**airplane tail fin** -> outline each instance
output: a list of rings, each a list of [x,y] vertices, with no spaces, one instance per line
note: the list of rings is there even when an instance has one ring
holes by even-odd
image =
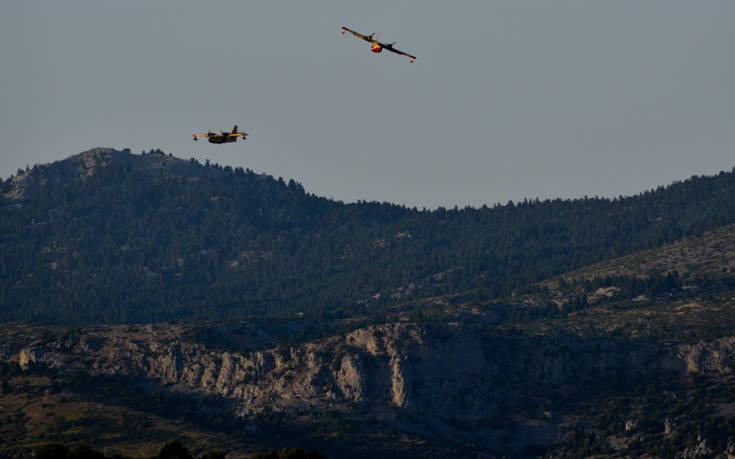
[[[238,126],[236,124],[233,128],[232,133],[235,134],[237,133]]]

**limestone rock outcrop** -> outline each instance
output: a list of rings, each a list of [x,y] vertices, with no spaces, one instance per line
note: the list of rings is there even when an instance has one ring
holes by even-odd
[[[7,356],[26,368],[34,363],[42,363],[60,371],[84,371],[92,375],[122,375],[138,377],[183,391],[219,395],[232,400],[243,414],[256,413],[264,409],[285,410],[295,407],[318,407],[338,410],[361,404],[372,409],[393,407],[441,417],[461,416],[465,419],[482,419],[492,415],[499,407],[520,403],[527,397],[547,392],[572,393],[579,388],[617,384],[636,378],[658,378],[697,372],[714,375],[731,373],[735,365],[735,337],[691,345],[667,345],[608,342],[591,342],[575,337],[534,337],[482,334],[462,324],[426,325],[395,323],[366,327],[347,334],[293,346],[260,350],[242,354],[214,349],[184,339],[186,330],[184,326],[106,327],[86,332],[73,340],[52,340],[28,345]]]

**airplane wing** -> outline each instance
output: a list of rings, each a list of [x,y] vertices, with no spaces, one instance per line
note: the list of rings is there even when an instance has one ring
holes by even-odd
[[[363,35],[344,26],[342,26],[342,35],[343,33],[348,32],[359,38],[372,43],[373,41],[371,37]]]
[[[382,44],[381,45],[384,49],[400,55],[403,55],[409,57],[410,62],[413,62],[416,58],[416,57],[410,54],[404,52],[392,47],[392,45],[388,45]]]
[[[193,138],[195,141],[198,140],[199,137],[207,137],[210,135],[206,134],[193,134]]]

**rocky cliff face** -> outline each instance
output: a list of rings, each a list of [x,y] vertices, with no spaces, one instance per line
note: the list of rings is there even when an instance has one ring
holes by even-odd
[[[442,417],[461,415],[465,419],[485,419],[497,410],[499,405],[519,403],[531,395],[546,393],[572,394],[590,387],[600,389],[641,379],[656,379],[692,373],[722,375],[731,373],[735,365],[735,338],[726,338],[714,342],[671,346],[607,342],[590,343],[574,337],[533,338],[480,334],[463,325],[421,325],[398,323],[367,327],[347,334],[288,348],[276,348],[243,354],[213,350],[199,344],[184,341],[185,327],[108,327],[84,333],[76,339],[55,339],[26,346],[5,356],[26,367],[32,362],[41,362],[61,371],[83,370],[92,375],[122,375],[140,377],[184,391],[217,394],[237,402],[242,414],[253,414],[263,409],[284,410],[299,407],[318,407],[341,410],[357,404],[372,408],[391,407]]]
[[[422,436],[438,436],[450,442],[470,442],[482,449],[519,451],[531,444],[553,445],[570,439],[573,425],[585,416],[596,417],[589,409],[633,389],[653,384],[661,387],[694,373],[713,381],[729,381],[735,367],[735,337],[689,345],[670,345],[588,340],[571,336],[536,337],[485,332],[463,324],[431,324],[393,323],[366,327],[348,333],[289,347],[275,347],[244,353],[212,348],[196,342],[192,328],[180,325],[99,327],[94,329],[49,333],[47,329],[6,326],[1,332],[0,359],[16,361],[24,368],[40,362],[63,373],[83,371],[90,375],[135,378],[179,392],[197,395],[215,394],[229,400],[236,413],[248,419],[262,412],[282,412],[293,418],[330,413],[347,418],[372,418],[379,433],[387,426]],[[607,441],[612,449],[618,452],[647,439],[637,418],[643,414],[632,409],[624,429]],[[667,439],[677,434],[688,421],[680,417],[644,421],[650,433],[652,422],[660,427]],[[677,394],[664,395],[675,402]],[[584,407],[575,415],[573,406]]]

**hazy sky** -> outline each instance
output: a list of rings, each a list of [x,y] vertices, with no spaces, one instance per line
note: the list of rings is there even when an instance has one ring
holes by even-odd
[[[627,195],[694,175],[733,169],[735,159],[735,0],[572,0],[443,1],[439,0],[299,1],[0,0],[0,177],[6,178],[27,165],[51,162],[97,146],[128,147],[137,153],[156,147],[180,157],[240,166],[303,183],[307,191],[348,202],[362,199],[394,202],[419,207],[493,204],[511,199]],[[381,38],[418,57],[415,63],[393,53],[371,54],[369,44],[339,32],[342,24],[364,33],[379,32]],[[246,142],[222,145],[191,141],[193,132],[229,129],[236,123],[251,135]]]

